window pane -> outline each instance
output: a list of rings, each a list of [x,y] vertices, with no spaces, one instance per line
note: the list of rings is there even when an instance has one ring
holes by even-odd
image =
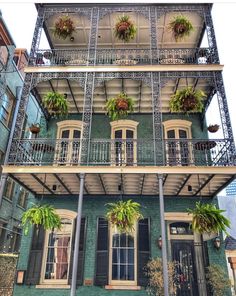
[[[122,139],[122,130],[119,130],[115,131],[115,138],[118,139]]]
[[[50,233],[48,238],[47,255],[45,274],[45,279],[56,279],[60,280],[63,279],[67,279],[68,275],[69,262],[70,258],[70,251],[71,247],[70,245],[71,239],[72,221],[67,219],[62,219],[62,226],[60,230],[56,229]]]
[[[133,137],[134,132],[131,130],[126,130],[126,139],[133,139],[134,135]]]
[[[167,137],[168,139],[173,138],[174,140],[175,136],[175,131],[174,130],[170,130],[168,131],[167,132]]]
[[[181,130],[180,128],[179,133],[179,138],[182,139],[186,139],[187,137],[187,132],[185,130]]]
[[[66,139],[69,138],[69,130],[63,130],[62,132],[62,136],[61,137]]]
[[[80,130],[74,130],[73,133],[73,138],[75,139],[79,139],[80,138],[80,134],[81,134]]]

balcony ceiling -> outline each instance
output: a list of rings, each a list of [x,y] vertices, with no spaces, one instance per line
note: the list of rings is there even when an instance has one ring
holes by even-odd
[[[84,194],[99,195],[109,194],[110,195],[118,195],[122,192],[119,191],[119,185],[122,184],[123,194],[128,195],[158,195],[159,193],[157,174],[114,174],[94,173],[85,175],[85,183]],[[164,196],[176,196],[189,197],[189,196],[206,197],[205,198],[214,196],[220,188],[233,179],[234,175],[230,174],[194,174],[175,173],[171,174],[164,174]],[[79,174],[65,173],[50,173],[44,174],[36,173],[32,174],[26,173],[13,173],[11,176],[36,194],[79,195]],[[53,190],[54,185],[56,185],[56,190]],[[189,184],[191,187],[191,192],[190,189]]]
[[[151,88],[140,81],[128,79],[112,79],[114,80],[104,81],[102,86],[95,88],[94,92],[93,107],[93,113],[105,113],[105,104],[108,99],[115,96],[124,90],[128,95],[134,99],[135,105],[134,112],[143,113],[152,113],[152,95]],[[72,80],[69,81],[64,79],[65,80],[52,80],[40,83],[37,87],[37,90],[41,98],[49,91],[57,91],[63,94],[67,94],[67,98],[69,103],[69,113],[75,113],[82,112],[83,107],[84,95],[83,89],[79,85],[78,81]],[[198,88],[204,90],[207,95],[210,91],[210,87],[204,78],[187,78],[181,78],[173,80],[169,80],[161,90],[162,113],[170,112],[169,105],[170,98],[176,89],[180,89],[186,87],[186,85],[193,86],[198,89]]]
[[[187,12],[173,12],[162,15],[158,21],[157,26],[157,31],[158,41],[157,48],[194,48],[198,46],[200,42],[199,38],[201,38],[204,24],[202,19],[196,12]],[[150,48],[150,37],[149,22],[143,15],[132,12],[127,13],[137,28],[137,33],[135,39],[130,41],[128,44],[115,38],[114,33],[114,28],[117,21],[118,17],[124,15],[124,13],[114,13],[107,15],[99,21],[98,38],[97,43],[100,48]],[[87,48],[89,42],[90,24],[89,20],[84,16],[77,14],[69,14],[77,30],[73,33],[74,41],[70,41],[70,37],[65,40],[59,39],[53,35],[53,30],[56,21],[62,15],[58,14],[55,14],[46,21],[46,26],[53,48]],[[173,17],[181,14],[186,16],[191,22],[195,30],[186,38],[180,42],[176,43],[169,29],[169,24]]]

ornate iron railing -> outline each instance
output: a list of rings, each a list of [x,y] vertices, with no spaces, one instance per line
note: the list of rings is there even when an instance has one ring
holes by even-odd
[[[94,58],[89,58],[88,51],[85,49],[77,50],[79,49],[63,49],[37,50],[34,55],[30,58],[29,63],[30,66],[60,66],[97,65],[133,65],[170,64],[217,64],[218,62],[215,58],[214,48],[184,48],[151,50],[147,48],[143,49],[139,48],[133,49],[109,49],[103,48],[95,50],[94,54],[89,55]]]
[[[113,140],[107,139],[91,139],[88,143],[89,150],[86,159],[81,157],[82,140],[54,139],[24,139],[18,140],[14,139],[12,145],[12,149],[8,161],[9,165],[92,165],[102,166],[106,165],[123,166],[121,165],[131,166],[135,165],[140,166],[148,166],[163,165],[163,159],[155,160],[154,153],[154,141],[150,139],[132,140],[133,139],[125,140],[117,139]],[[236,164],[235,155],[231,154],[233,142],[227,139],[221,140],[196,140],[182,139],[180,140],[170,139],[168,140],[163,140],[163,146],[165,158],[164,163],[165,166],[232,166]]]

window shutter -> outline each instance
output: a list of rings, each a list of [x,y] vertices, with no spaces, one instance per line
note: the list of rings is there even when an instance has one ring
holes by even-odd
[[[30,254],[29,257],[28,266],[27,270],[25,283],[29,285],[34,285],[39,284],[40,279],[41,267],[42,263],[43,251],[45,235],[45,231],[43,227],[39,226],[40,227],[34,227]]]
[[[107,220],[103,218],[98,218],[97,233],[97,240],[96,261],[96,266],[95,281],[95,285],[100,286],[104,286],[108,284],[109,254],[108,250],[109,248],[108,224]]]
[[[146,286],[148,283],[148,279],[145,273],[144,267],[145,267],[150,257],[150,219],[148,218],[144,218],[146,219],[139,220],[138,227],[138,265],[137,269],[138,275],[138,285],[142,286]]]
[[[83,284],[83,274],[84,266],[85,248],[85,244],[86,224],[86,218],[82,217],[81,220],[80,236],[79,249],[78,267],[77,272],[77,286]],[[71,284],[72,274],[73,264],[73,260],[75,241],[75,237],[77,218],[75,221],[75,225],[73,233],[72,242],[72,248],[70,260],[70,265],[69,278],[68,283]]]

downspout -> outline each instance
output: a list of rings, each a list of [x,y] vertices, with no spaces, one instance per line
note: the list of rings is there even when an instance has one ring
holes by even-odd
[[[3,165],[7,165],[8,160],[12,143],[14,132],[16,121],[19,109],[20,104],[20,100],[22,89],[22,87],[21,86],[17,86],[16,89],[16,104],[14,112],[12,124],[8,141],[8,143],[6,151]],[[1,175],[0,186],[0,207],[2,203],[2,201],[3,195],[6,182],[8,175],[9,174],[3,174]]]

